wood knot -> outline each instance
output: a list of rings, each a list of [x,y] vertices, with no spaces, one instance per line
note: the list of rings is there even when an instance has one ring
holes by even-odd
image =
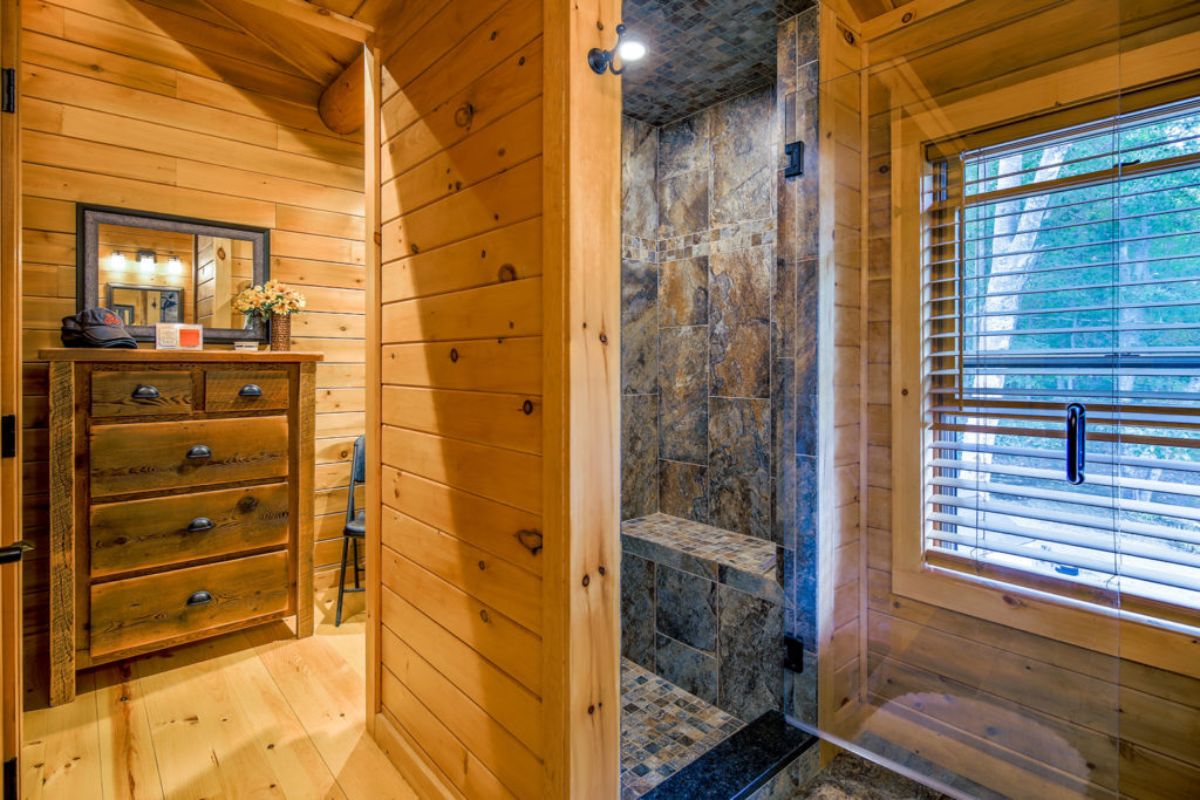
[[[515,268],[512,264],[503,264],[498,271],[498,280],[501,282],[509,282],[515,280],[517,276]]]
[[[486,563],[484,560],[480,560],[479,562],[478,560],[478,567],[481,571],[485,571],[486,569]]]
[[[598,566],[598,571],[599,575],[604,576],[606,573],[606,568],[602,565]]]
[[[606,333],[601,332],[599,336],[599,341],[603,344],[607,344],[608,341]]]
[[[517,530],[515,535],[519,543],[531,552],[531,554],[536,555],[542,550],[543,544],[543,536],[539,531],[528,529]]]
[[[459,359],[459,354],[456,348],[451,348],[449,355],[450,359],[452,363],[456,363]]]
[[[455,126],[462,128],[467,128],[472,124],[475,110],[472,104],[468,102],[457,108],[454,117]]]
[[[912,12],[907,12],[902,16],[901,20],[902,24],[907,24],[912,21],[914,16]]]
[[[485,623],[490,623],[490,616],[486,609],[481,609],[479,613],[481,620]]]
[[[528,416],[532,414],[534,410],[534,405],[532,401],[526,398],[522,405],[522,410],[524,414]]]
[[[582,579],[582,586],[586,588],[590,585],[590,575],[585,574]]]
[[[843,37],[848,44],[854,44],[856,40],[855,36],[852,31],[846,30],[843,35]]]

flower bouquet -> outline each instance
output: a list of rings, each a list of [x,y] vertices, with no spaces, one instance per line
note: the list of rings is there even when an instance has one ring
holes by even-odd
[[[278,281],[269,280],[265,284],[247,287],[238,294],[234,301],[235,309],[245,314],[248,320],[270,321],[270,350],[285,351],[290,349],[291,330],[291,316],[302,310],[307,305],[304,295]]]

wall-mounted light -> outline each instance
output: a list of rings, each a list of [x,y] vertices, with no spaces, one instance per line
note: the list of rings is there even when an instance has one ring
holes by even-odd
[[[156,265],[154,251],[139,251],[138,256],[138,271],[142,274],[152,274],[155,270]]]
[[[614,75],[620,75],[624,70],[626,63],[639,60],[646,55],[646,46],[637,40],[624,40],[624,35],[626,28],[624,24],[618,24],[616,30],[618,38],[613,50],[603,50],[599,48],[592,48],[587,55],[587,61],[592,70],[598,74],[603,74],[607,71],[611,71]],[[614,64],[616,57],[621,60],[622,65],[619,69]]]
[[[115,251],[109,256],[109,269],[116,272],[124,272],[127,266],[127,260],[123,253]]]
[[[171,255],[166,263],[166,270],[169,275],[182,275],[184,271],[182,261],[176,255]]]

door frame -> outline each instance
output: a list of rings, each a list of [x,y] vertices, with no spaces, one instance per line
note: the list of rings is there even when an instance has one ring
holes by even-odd
[[[21,10],[19,0],[0,0],[0,68],[12,71],[14,108],[0,112],[0,416],[13,416],[13,447],[9,454],[0,458],[0,546],[10,546],[21,538],[21,485],[23,456],[21,439],[22,365],[21,338],[21,170],[19,104]],[[0,740],[5,798],[19,796],[23,685],[22,676],[23,643],[22,624],[22,566],[20,561],[0,567]]]

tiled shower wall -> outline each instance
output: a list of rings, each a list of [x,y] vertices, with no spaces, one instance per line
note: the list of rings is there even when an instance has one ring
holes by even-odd
[[[803,675],[782,670],[782,630],[800,636],[809,650],[815,640],[817,316],[816,51],[817,11],[813,8],[779,26],[778,84],[731,99],[661,129],[627,118],[623,128],[622,384],[623,388],[623,520],[660,512],[771,541],[776,545],[784,608],[767,603],[737,624],[752,627],[764,672],[754,698],[729,709],[740,715],[776,706],[815,722],[815,658],[807,656]],[[628,586],[647,586],[651,596],[630,606],[667,620],[683,614],[694,628],[721,630],[717,585],[629,555],[623,561]],[[714,686],[703,674],[720,671],[720,641],[711,653],[685,635],[677,642],[659,630],[659,665],[643,664],[688,688]],[[784,141],[805,142],[805,175],[784,179]]]
[[[625,519],[656,511],[771,540],[774,484],[772,473],[772,335],[776,213],[774,168],[778,149],[773,88],[768,87],[736,98],[659,129],[627,119],[625,125],[625,232],[623,348],[625,407]]]

